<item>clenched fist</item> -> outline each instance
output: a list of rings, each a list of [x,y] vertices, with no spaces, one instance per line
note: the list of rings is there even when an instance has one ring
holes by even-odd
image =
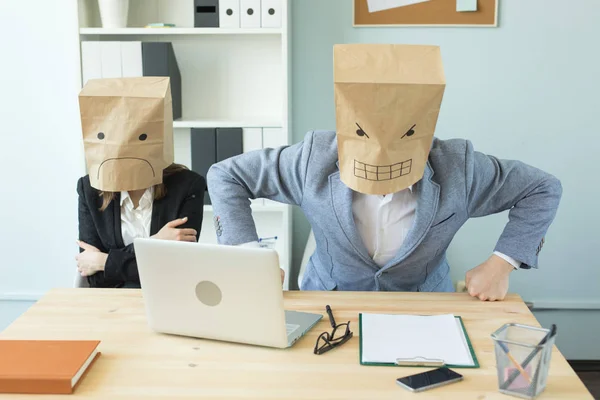
[[[492,255],[488,260],[476,267],[466,273],[466,287],[468,292],[471,296],[476,297],[483,301],[494,301],[503,300],[508,292],[509,284],[509,275],[514,269],[513,265],[509,263],[500,257]]]

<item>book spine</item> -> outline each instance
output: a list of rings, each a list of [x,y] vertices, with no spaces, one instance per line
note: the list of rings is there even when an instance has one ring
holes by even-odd
[[[72,394],[71,380],[67,378],[65,379],[43,379],[21,378],[4,379],[0,378],[0,393],[21,394]]]

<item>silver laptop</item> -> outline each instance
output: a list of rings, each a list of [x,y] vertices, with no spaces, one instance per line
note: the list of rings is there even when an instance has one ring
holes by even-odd
[[[148,239],[135,239],[134,245],[142,290],[149,326],[156,332],[280,348],[290,347],[322,318],[322,314],[314,314],[284,310],[282,284],[277,251],[270,249],[206,244]]]

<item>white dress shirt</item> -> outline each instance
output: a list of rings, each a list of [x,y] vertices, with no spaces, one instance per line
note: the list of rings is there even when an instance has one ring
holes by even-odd
[[[384,196],[380,195],[370,195],[354,192],[353,197],[353,214],[356,227],[371,257],[378,266],[383,267],[396,256],[414,222],[417,203],[417,197],[412,186],[404,190]],[[508,256],[498,252],[493,253],[507,261],[517,269],[521,263]]]
[[[353,192],[353,214],[356,227],[372,259],[381,267],[396,256],[414,222],[417,200],[412,191],[412,187],[399,192],[387,195],[369,195]]]
[[[149,238],[150,232],[154,194],[153,187],[146,189],[146,190],[140,199],[138,207],[134,208],[133,202],[127,191],[121,192],[120,200],[121,216],[121,230],[124,243],[127,246],[133,243],[135,238]]]

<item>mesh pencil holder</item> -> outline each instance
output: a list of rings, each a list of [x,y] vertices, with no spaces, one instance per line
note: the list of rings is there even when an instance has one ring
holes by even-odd
[[[491,335],[495,343],[495,353],[498,379],[499,391],[505,394],[526,399],[534,399],[545,389],[549,370],[552,350],[555,340],[555,336],[550,336],[544,343],[540,344],[551,330],[547,329],[513,323],[504,325]]]

